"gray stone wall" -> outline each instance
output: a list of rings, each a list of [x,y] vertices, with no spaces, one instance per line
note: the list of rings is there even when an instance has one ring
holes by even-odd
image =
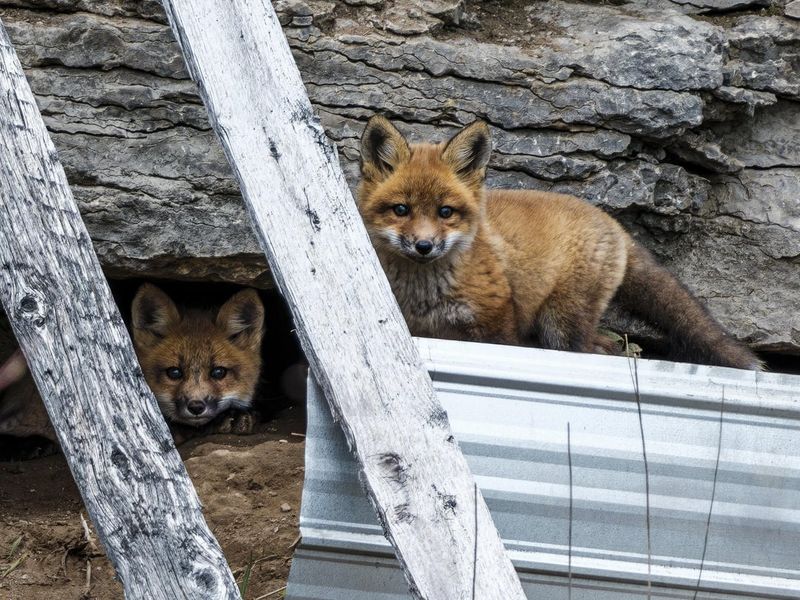
[[[312,99],[330,135],[337,143],[349,182],[357,181],[358,139],[365,120],[378,109],[414,138],[441,139],[478,116],[489,122],[496,142],[489,183],[496,186],[530,187],[578,194],[607,208],[709,304],[713,312],[738,335],[766,350],[800,353],[800,27],[797,5],[767,0],[635,0],[611,3],[516,0],[469,2],[446,0],[347,0],[340,2],[279,0],[275,3]],[[17,48],[106,270],[115,277],[145,276],[233,281],[269,286],[269,273],[254,239],[228,167],[157,2],[150,0],[0,0],[0,16]]]

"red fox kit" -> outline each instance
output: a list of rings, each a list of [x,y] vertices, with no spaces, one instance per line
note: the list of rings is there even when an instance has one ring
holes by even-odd
[[[142,284],[132,303],[132,324],[134,345],[146,380],[156,397],[162,412],[171,421],[197,427],[204,425],[230,408],[249,410],[262,365],[260,351],[263,332],[264,307],[256,292],[251,289],[240,291],[231,298],[216,312],[196,309],[180,310],[162,290],[151,284]]]
[[[148,384],[157,398],[161,411],[172,422],[196,427],[205,425],[230,408],[245,410],[250,408],[261,366],[260,352],[265,308],[256,292],[251,289],[241,291],[228,300],[217,312],[198,310],[181,311],[165,293],[153,285],[145,284],[139,288],[132,306],[133,335],[136,351]],[[0,363],[0,433],[20,437],[38,435],[56,443],[56,435],[21,352],[17,349]],[[226,427],[237,433],[247,433],[248,418],[219,423],[213,431],[226,431]],[[0,355],[5,356],[15,344],[12,334],[0,328]],[[185,433],[177,432],[178,438],[183,440]]]
[[[598,323],[612,300],[668,333],[673,357],[682,360],[748,369],[760,369],[760,362],[748,348],[731,337],[678,280],[657,264],[648,251],[635,242],[612,217],[588,203],[572,196],[534,191],[486,190],[483,185],[492,144],[486,123],[474,122],[443,144],[410,144],[386,118],[373,116],[362,135],[362,178],[358,191],[358,203],[364,222],[413,335],[513,344],[534,345],[546,348],[590,352],[605,345],[596,334]]]

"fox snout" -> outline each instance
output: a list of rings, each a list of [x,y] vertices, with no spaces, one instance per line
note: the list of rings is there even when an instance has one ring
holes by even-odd
[[[187,419],[191,421],[202,419],[211,419],[219,412],[217,408],[218,403],[216,399],[211,396],[199,397],[193,397],[181,396],[176,399],[177,416],[182,419]]]
[[[174,395],[167,393],[158,394],[157,398],[162,411],[172,421],[193,426],[201,426],[211,421],[229,409],[244,410],[250,410],[252,402],[249,396],[242,396],[238,394],[227,394],[220,396],[202,392],[194,394],[183,391]]]
[[[416,260],[426,262],[439,258],[445,254],[446,250],[446,240],[438,240],[435,238],[423,238],[414,240],[413,243],[409,243],[409,253],[410,257]]]
[[[439,239],[435,236],[429,236],[423,237],[412,234],[409,235],[399,234],[391,229],[385,233],[384,238],[388,245],[394,249],[394,251],[410,259],[420,262],[428,262],[441,257],[446,253],[448,248],[447,239]]]
[[[207,409],[207,403],[203,401],[191,401],[187,403],[187,410],[194,415],[199,416]]]
[[[415,243],[414,248],[420,255],[424,256],[429,255],[434,248],[434,244],[429,240],[420,240]]]

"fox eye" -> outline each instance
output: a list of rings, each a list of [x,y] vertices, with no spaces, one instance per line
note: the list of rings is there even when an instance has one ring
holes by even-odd
[[[395,204],[392,208],[396,216],[402,217],[408,215],[410,208],[405,204]]]
[[[180,380],[183,376],[183,370],[178,367],[171,367],[166,369],[166,374],[169,379],[174,380]]]
[[[210,376],[212,379],[219,380],[223,379],[227,375],[228,369],[224,367],[217,366],[212,368],[210,372]]]
[[[454,211],[453,207],[447,206],[443,206],[439,208],[438,213],[440,217],[445,219],[449,218],[453,215]]]

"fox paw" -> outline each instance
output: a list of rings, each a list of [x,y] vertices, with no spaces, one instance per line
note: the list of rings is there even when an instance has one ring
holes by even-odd
[[[223,417],[220,421],[215,429],[216,433],[232,434],[237,435],[247,435],[252,433],[256,422],[255,414],[251,412],[233,412]]]
[[[618,341],[610,337],[600,334],[593,339],[592,352],[597,354],[614,355],[619,355],[622,351],[622,347]]]

